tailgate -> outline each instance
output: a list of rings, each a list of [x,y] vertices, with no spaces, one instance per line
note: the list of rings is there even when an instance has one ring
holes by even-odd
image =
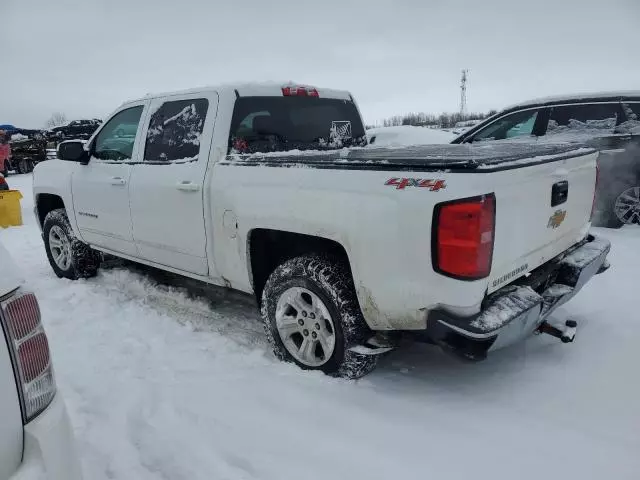
[[[595,189],[597,152],[551,162],[489,173],[495,178],[490,182],[495,185],[496,205],[496,217],[494,251],[489,287],[489,292],[496,290],[553,258],[584,238],[590,225],[590,217]]]

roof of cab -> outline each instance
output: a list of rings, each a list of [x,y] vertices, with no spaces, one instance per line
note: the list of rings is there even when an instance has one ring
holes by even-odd
[[[159,98],[180,95],[210,92],[216,92],[223,95],[228,94],[237,95],[241,97],[248,96],[283,96],[282,88],[286,86],[303,86],[317,89],[320,98],[329,98],[347,100],[353,100],[349,92],[344,90],[339,90],[316,87],[300,83],[283,81],[284,82],[262,82],[250,83],[252,82],[224,84],[199,87],[175,91],[156,93],[150,93],[141,98],[128,101],[125,103],[153,98]]]

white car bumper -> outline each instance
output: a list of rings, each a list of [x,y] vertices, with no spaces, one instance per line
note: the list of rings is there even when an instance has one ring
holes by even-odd
[[[35,479],[60,480],[82,480],[80,464],[77,455],[70,423],[64,402],[59,392],[49,407],[36,418],[24,427],[24,450],[22,464],[10,480],[31,480]]]

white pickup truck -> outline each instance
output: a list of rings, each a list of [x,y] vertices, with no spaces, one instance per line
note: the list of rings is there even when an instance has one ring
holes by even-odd
[[[593,275],[607,268],[608,241],[588,234],[596,176],[596,151],[564,145],[444,145],[399,149],[368,148],[363,123],[350,93],[295,85],[235,85],[148,96],[122,105],[86,143],[69,141],[59,145],[58,160],[39,163],[34,174],[35,213],[42,228],[47,255],[56,275],[73,279],[95,275],[103,252],[215,284],[255,294],[260,305],[266,333],[277,356],[305,368],[348,377],[358,377],[374,369],[378,355],[395,347],[399,336],[408,334],[432,342],[469,359],[482,359],[489,352],[541,330],[568,341],[573,339],[574,326],[553,326],[546,322],[554,308],[571,298]]]
[[[80,466],[75,450],[71,428],[64,403],[56,388],[47,337],[42,325],[38,303],[34,294],[26,289],[15,265],[4,247],[0,243],[0,480],[16,480],[42,478],[53,480],[79,480],[81,476]]]

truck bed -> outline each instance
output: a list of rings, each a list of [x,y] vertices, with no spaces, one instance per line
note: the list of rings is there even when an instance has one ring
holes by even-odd
[[[285,152],[260,153],[248,155],[230,154],[222,163],[264,166],[353,169],[408,171],[435,171],[490,172],[562,160],[593,153],[594,149],[567,143],[554,144],[524,143],[494,143],[490,144],[472,144],[423,145],[398,148],[384,148],[370,147],[325,151],[314,150],[310,151],[293,150]]]

